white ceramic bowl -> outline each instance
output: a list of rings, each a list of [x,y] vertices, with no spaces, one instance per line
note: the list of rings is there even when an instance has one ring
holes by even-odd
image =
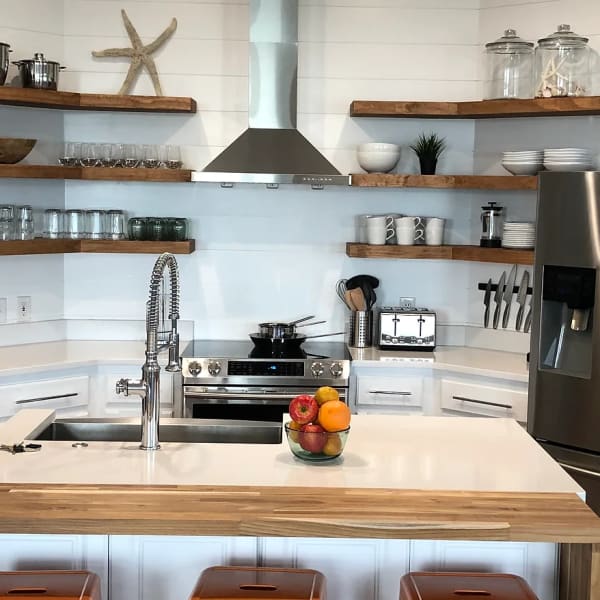
[[[389,152],[400,153],[400,146],[396,144],[390,143],[371,142],[367,143],[364,143],[357,146],[357,152],[369,152],[373,151],[382,152]]]
[[[543,170],[543,165],[540,163],[512,163],[502,162],[502,165],[506,170],[515,175],[534,175],[538,173],[538,171]]]
[[[359,150],[357,153],[358,162],[362,169],[368,172],[374,172],[385,173],[391,171],[396,165],[400,157],[400,149],[397,145],[395,150]]]

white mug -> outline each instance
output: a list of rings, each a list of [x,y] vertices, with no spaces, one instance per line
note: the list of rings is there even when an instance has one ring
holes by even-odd
[[[374,215],[364,214],[362,215],[357,215],[355,220],[356,226],[356,234],[357,242],[363,244],[367,244],[367,220]]]
[[[423,221],[422,217],[416,217],[408,216],[395,219],[397,242],[400,245],[411,245],[416,243],[423,244],[425,240],[425,234]]]
[[[367,243],[371,245],[383,245],[394,235],[394,231],[390,223],[390,218],[386,216],[372,216],[367,218]]]
[[[443,241],[444,219],[434,217],[426,218],[425,233],[425,241],[426,245],[433,245],[437,246],[442,245]]]

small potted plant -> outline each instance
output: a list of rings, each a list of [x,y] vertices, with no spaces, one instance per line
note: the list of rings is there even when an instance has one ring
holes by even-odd
[[[438,157],[442,154],[446,147],[445,138],[441,138],[435,133],[430,134],[421,134],[416,141],[410,147],[417,155],[419,159],[421,174],[426,175],[430,175],[435,174]]]

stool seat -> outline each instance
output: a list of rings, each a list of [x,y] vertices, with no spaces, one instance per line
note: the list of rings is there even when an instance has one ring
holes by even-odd
[[[500,573],[442,572],[410,572],[400,578],[400,600],[539,600],[524,579],[516,575]]]
[[[0,599],[41,600],[48,598],[55,600],[101,600],[100,579],[96,574],[88,571],[75,571],[58,570],[54,571],[20,571],[0,572]]]
[[[325,600],[325,576],[316,570],[258,567],[230,567],[214,566],[206,569],[202,572],[194,590],[189,600]]]

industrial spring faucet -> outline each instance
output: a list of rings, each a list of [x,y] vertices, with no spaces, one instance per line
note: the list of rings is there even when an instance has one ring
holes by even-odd
[[[160,367],[157,359],[159,351],[168,346],[169,356],[168,363],[165,369],[171,372],[176,372],[181,370],[179,362],[179,337],[177,329],[177,322],[179,318],[179,280],[178,267],[175,257],[169,253],[163,253],[158,258],[152,271],[150,283],[150,296],[146,316],[146,348],[145,353],[146,359],[142,369],[142,379],[120,379],[116,384],[116,393],[125,395],[134,394],[140,396],[142,400],[142,416],[141,421],[142,431],[140,448],[146,450],[155,450],[160,448],[158,435],[160,410]],[[167,266],[169,270],[171,295],[170,310],[168,317],[171,322],[171,326],[167,343],[159,346],[159,293],[164,271]]]

